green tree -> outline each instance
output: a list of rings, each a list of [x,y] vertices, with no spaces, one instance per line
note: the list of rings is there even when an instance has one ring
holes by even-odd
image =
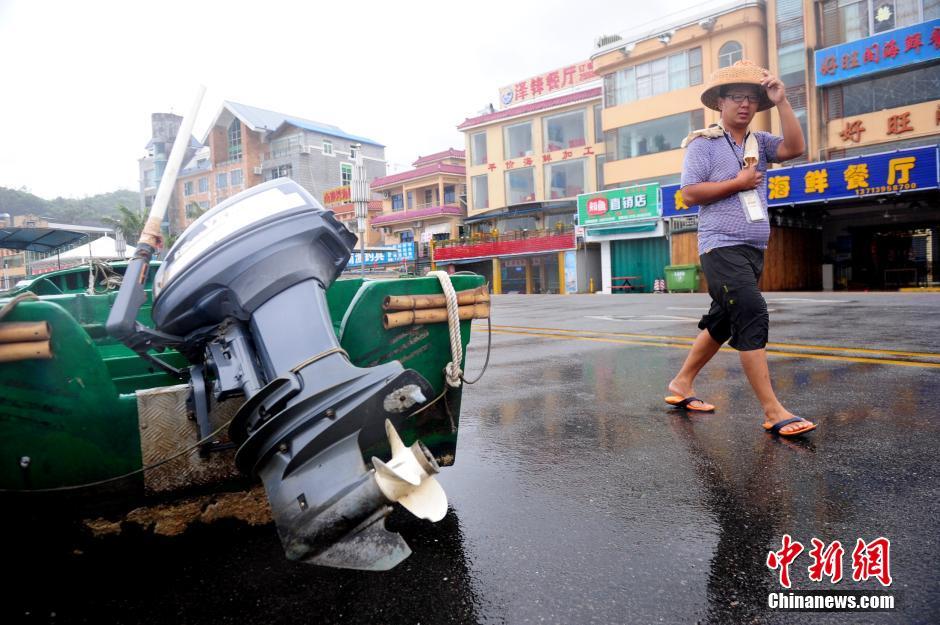
[[[146,221],[148,215],[145,209],[132,210],[123,205],[117,205],[118,214],[118,218],[104,217],[100,220],[107,225],[122,233],[127,243],[132,246],[138,242]]]

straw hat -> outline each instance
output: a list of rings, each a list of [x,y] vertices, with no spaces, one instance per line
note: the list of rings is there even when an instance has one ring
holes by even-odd
[[[769,99],[765,89],[761,85],[764,69],[747,60],[740,60],[730,66],[722,68],[712,73],[706,88],[701,97],[702,103],[707,107],[714,110],[719,110],[718,101],[721,88],[732,85],[755,85],[759,87],[760,99],[757,110],[761,111],[771,108],[776,105]]]

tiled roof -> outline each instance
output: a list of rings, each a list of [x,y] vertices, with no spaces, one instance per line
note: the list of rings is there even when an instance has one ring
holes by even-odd
[[[490,113],[467,119],[458,126],[458,130],[482,124],[535,112],[555,107],[600,97],[602,92],[601,86],[594,88],[541,101],[514,107]]]
[[[334,206],[328,208],[335,214],[344,214],[354,212],[356,206],[352,203],[343,204]],[[381,211],[383,208],[383,204],[382,200],[371,200],[368,204],[368,211]]]
[[[465,151],[452,148],[448,148],[450,149],[426,156],[420,157],[414,162],[411,164],[415,167],[417,167],[437,161],[449,158],[465,158]]]
[[[372,219],[372,224],[375,225],[408,221],[439,215],[454,215],[459,216],[463,214],[463,210],[458,206],[454,206],[444,205],[406,211],[400,211],[381,215]]]
[[[452,174],[462,176],[466,176],[466,168],[462,166],[443,164],[445,163],[435,163],[412,170],[374,179],[370,185],[372,189],[385,187],[409,180],[415,179],[439,173]]]

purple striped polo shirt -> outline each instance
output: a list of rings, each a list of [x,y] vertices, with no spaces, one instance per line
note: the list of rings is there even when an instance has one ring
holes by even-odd
[[[702,254],[714,248],[744,244],[766,250],[770,232],[769,220],[747,223],[739,197],[736,193],[713,203],[701,206],[698,230],[698,253]],[[719,182],[735,178],[740,171],[740,164],[743,160],[743,146],[738,145],[726,134],[732,145],[723,138],[710,139],[701,137],[690,142],[686,149],[681,178],[681,187],[707,182]],[[764,131],[755,131],[759,148],[758,170],[765,173],[769,163],[777,162],[776,153],[783,138]],[[767,181],[766,176],[757,190],[766,217],[767,213]]]

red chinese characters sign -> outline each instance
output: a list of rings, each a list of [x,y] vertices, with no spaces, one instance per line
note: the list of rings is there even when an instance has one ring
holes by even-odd
[[[581,84],[598,78],[593,69],[593,63],[589,61],[584,61],[519,81],[501,88],[499,100],[502,109],[532,99]]]
[[[348,203],[351,201],[350,186],[340,186],[324,192],[323,197],[323,202],[325,206]]]

